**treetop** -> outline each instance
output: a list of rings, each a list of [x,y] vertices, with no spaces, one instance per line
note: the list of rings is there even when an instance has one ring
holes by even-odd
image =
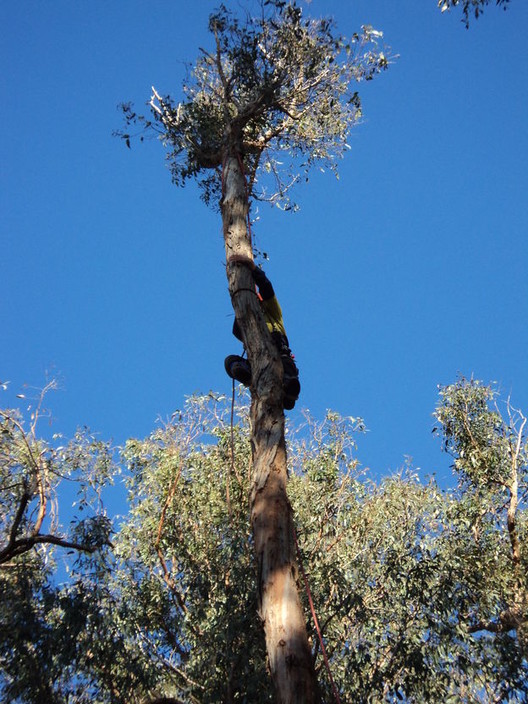
[[[296,2],[267,1],[260,4],[261,15],[241,19],[223,5],[209,17],[209,31],[212,36],[212,47],[202,48],[182,87],[183,98],[179,101],[154,89],[150,102],[151,117],[139,116],[128,103],[122,106],[127,130],[118,133],[130,147],[130,126],[135,125],[157,134],[167,149],[167,156],[174,184],[181,186],[190,178],[198,178],[205,203],[217,205],[221,197],[223,161],[234,153],[241,157],[248,180],[248,196],[288,207],[288,190],[317,163],[336,172],[337,160],[346,152],[348,132],[361,116],[361,103],[355,84],[372,78],[389,65],[389,59],[381,44],[383,34],[367,24],[349,38],[339,35],[331,18],[306,18]]]

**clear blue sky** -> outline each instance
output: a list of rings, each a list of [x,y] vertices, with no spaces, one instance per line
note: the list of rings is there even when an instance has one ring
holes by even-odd
[[[495,382],[528,412],[527,58],[528,2],[514,0],[506,13],[492,6],[466,32],[459,12],[439,13],[435,0],[312,0],[306,12],[333,15],[341,32],[351,34],[366,22],[381,30],[398,59],[383,76],[360,88],[365,118],[350,137],[351,151],[341,165],[341,180],[317,173],[297,196],[302,209],[296,216],[262,207],[256,233],[259,245],[271,255],[266,269],[282,303],[289,337],[301,370],[303,390],[299,404],[321,418],[327,408],[364,418],[370,433],[360,440],[359,457],[379,475],[398,470],[407,454],[422,472],[447,476],[449,462],[431,434],[438,385],[454,381],[459,373]],[[24,384],[43,386],[47,372],[60,378],[62,389],[49,400],[54,414],[53,431],[71,434],[82,424],[119,443],[129,436],[145,436],[195,391],[231,393],[231,384],[223,369],[223,356],[241,349],[231,334],[232,314],[226,286],[220,217],[202,204],[193,185],[181,191],[172,186],[161,146],[154,141],[128,149],[110,134],[122,125],[116,104],[130,100],[140,107],[149,99],[151,85],[177,98],[186,63],[207,43],[207,16],[217,3],[169,1],[27,1],[2,3],[0,18],[2,75],[1,156],[0,379],[12,382],[0,398],[1,406],[12,404]]]

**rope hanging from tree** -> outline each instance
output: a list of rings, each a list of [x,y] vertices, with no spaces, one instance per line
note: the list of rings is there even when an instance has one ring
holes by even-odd
[[[310,607],[313,621],[315,626],[325,665],[331,685],[336,704],[341,704],[337,687],[333,678],[320,627],[314,604],[312,595],[307,575],[303,565],[302,556],[298,542],[295,526],[292,521],[292,533],[296,549],[298,561]],[[231,461],[228,473],[228,477],[226,497],[227,501],[230,520],[232,515],[231,510],[229,486],[229,478],[232,472],[236,473],[235,464],[234,431],[234,414],[235,392],[235,384],[233,378],[232,388],[231,411],[231,415],[230,419],[231,423]]]
[[[310,588],[307,576],[304,568],[296,531],[294,524],[292,523],[292,531],[298,557],[298,561],[302,575],[307,595],[314,624],[315,625],[325,665],[332,688],[334,697],[337,704],[341,704],[341,702],[337,688],[332,675],[330,665],[324,644]]]

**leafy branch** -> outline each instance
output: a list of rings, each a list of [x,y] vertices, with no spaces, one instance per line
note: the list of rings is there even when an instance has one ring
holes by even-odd
[[[92,554],[105,545],[110,545],[110,521],[103,515],[85,519],[76,525],[77,537],[68,538],[57,532],[57,520],[54,496],[60,477],[70,473],[68,454],[59,452],[37,437],[37,426],[40,419],[48,413],[43,409],[43,402],[47,393],[57,388],[56,381],[50,381],[39,394],[34,408],[30,405],[30,421],[27,431],[22,417],[18,411],[0,409],[0,490],[2,498],[2,516],[0,522],[0,567],[11,567],[13,559],[28,552],[39,545],[56,546]],[[47,517],[50,521],[49,530],[43,531]]]
[[[209,18],[209,30],[215,43],[212,50],[202,49],[183,86],[183,99],[177,102],[153,88],[150,103],[151,117],[137,114],[129,103],[121,106],[126,128],[115,133],[129,145],[133,134],[153,133],[168,148],[167,156],[174,183],[183,186],[189,178],[197,178],[202,188],[202,196],[206,202],[217,206],[222,194],[222,168],[226,156],[235,152],[243,159],[250,186],[249,197],[287,206],[289,186],[319,162],[335,172],[338,160],[347,148],[347,134],[361,116],[361,101],[353,84],[369,80],[388,67],[391,58],[380,45],[382,33],[366,25],[348,39],[336,33],[332,21],[325,19],[306,19],[295,2],[262,2],[260,16],[240,20],[223,5]]]

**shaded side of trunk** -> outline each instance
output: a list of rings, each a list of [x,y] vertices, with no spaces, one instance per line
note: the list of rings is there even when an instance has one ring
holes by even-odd
[[[269,664],[278,702],[282,704],[314,704],[318,701],[316,680],[303,612],[296,585],[295,556],[292,535],[292,515],[286,492],[287,466],[282,398],[282,365],[262,315],[249,268],[241,263],[227,267],[230,294],[252,368],[251,440],[253,457],[253,469],[250,501],[251,519],[258,571],[259,609],[264,627]],[[247,231],[248,206],[245,181],[236,156],[227,158],[224,167],[224,196],[222,202],[223,228],[227,260],[234,255],[253,257]]]

